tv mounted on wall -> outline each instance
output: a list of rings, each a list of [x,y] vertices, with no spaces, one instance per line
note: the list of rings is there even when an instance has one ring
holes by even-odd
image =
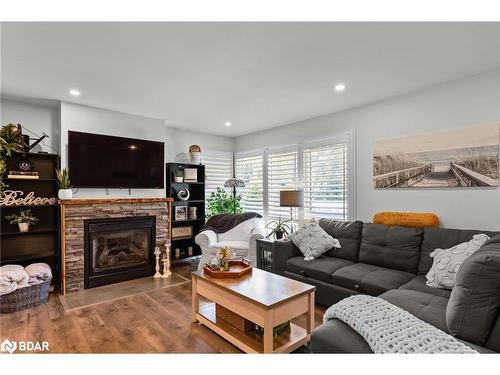
[[[79,132],[68,131],[68,164],[71,182],[74,187],[86,188],[164,188],[164,143],[160,142]]]

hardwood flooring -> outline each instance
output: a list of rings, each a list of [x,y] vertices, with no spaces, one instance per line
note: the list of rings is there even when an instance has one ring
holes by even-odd
[[[48,341],[50,353],[240,353],[240,350],[207,328],[191,321],[191,281],[178,285],[122,298],[92,306],[65,312],[57,296],[51,294],[47,303],[31,309],[9,314],[0,314],[0,339],[39,341]],[[190,279],[190,272],[196,268],[196,263],[175,268],[176,272]],[[320,324],[325,308],[316,305],[316,325]],[[305,318],[299,318],[294,322],[305,327]]]

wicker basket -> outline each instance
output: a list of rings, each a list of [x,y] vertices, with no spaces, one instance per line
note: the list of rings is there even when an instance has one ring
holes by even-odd
[[[45,303],[48,298],[49,288],[52,280],[50,279],[41,283],[18,289],[11,293],[0,296],[0,313],[8,313],[17,311],[36,306]]]
[[[255,324],[252,322],[229,310],[220,305],[216,304],[216,317],[223,320],[232,326],[243,332],[247,332],[255,329]]]

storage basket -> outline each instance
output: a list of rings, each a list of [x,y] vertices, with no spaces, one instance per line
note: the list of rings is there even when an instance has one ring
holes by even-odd
[[[36,306],[45,303],[48,298],[49,288],[52,280],[50,279],[41,283],[18,289],[8,294],[0,296],[0,313],[8,313],[17,311]]]
[[[223,320],[229,324],[233,327],[241,331],[246,332],[250,331],[255,329],[255,324],[252,322],[229,310],[220,305],[216,304],[216,317]]]

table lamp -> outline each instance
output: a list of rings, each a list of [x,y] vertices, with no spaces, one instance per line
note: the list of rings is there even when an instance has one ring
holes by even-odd
[[[293,233],[293,208],[303,207],[304,196],[303,189],[296,189],[292,190],[284,190],[280,191],[280,207],[290,207],[290,212],[292,225],[291,226],[291,230]]]

